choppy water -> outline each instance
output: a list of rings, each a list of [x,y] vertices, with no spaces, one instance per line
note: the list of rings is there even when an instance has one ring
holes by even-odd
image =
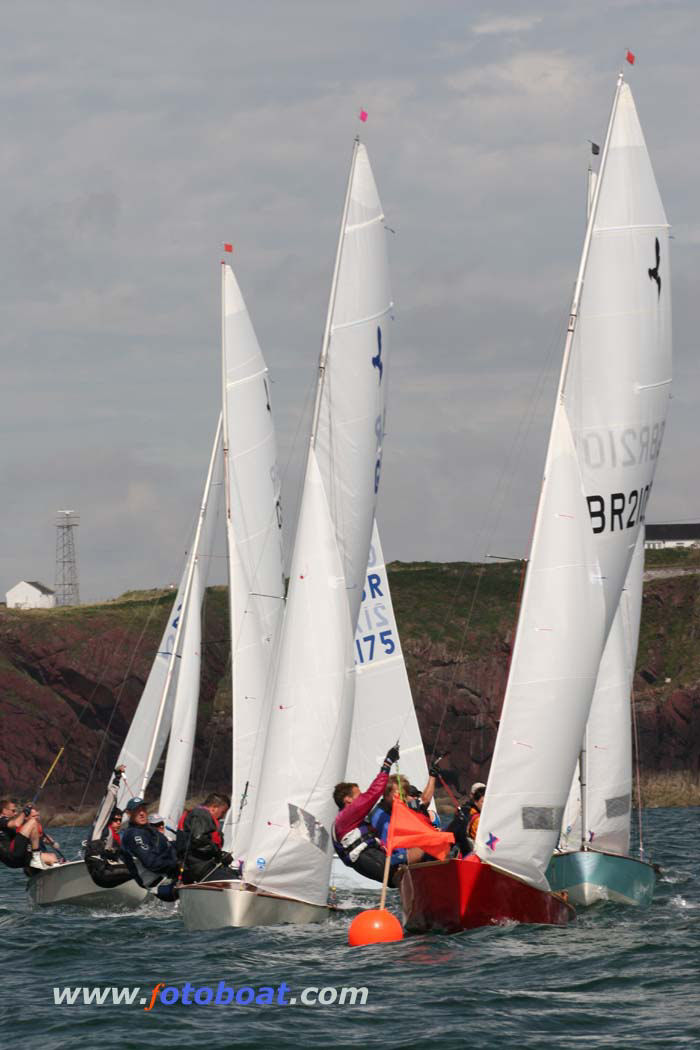
[[[700,808],[650,811],[646,820],[653,858],[663,869],[651,907],[643,911],[607,904],[584,911],[569,929],[509,926],[451,936],[413,937],[394,945],[352,950],[346,946],[347,926],[360,908],[373,905],[373,898],[340,898],[348,910],[326,926],[187,934],[172,908],[151,900],[137,913],[87,913],[69,906],[31,910],[21,873],[0,869],[0,909],[3,1046],[101,1048],[222,1048],[331,1046],[403,1048],[432,1045],[443,1050],[460,1047],[596,1048],[700,1047]],[[139,986],[144,997],[160,981],[172,986],[217,986],[220,979],[235,987],[289,985],[288,997],[306,987],[367,986],[367,1005],[157,1005],[149,1013],[140,1005],[53,1005],[53,986]],[[70,857],[81,837],[80,829],[65,829],[59,839]]]

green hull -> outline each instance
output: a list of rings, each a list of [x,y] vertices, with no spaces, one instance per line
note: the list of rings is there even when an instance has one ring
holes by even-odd
[[[571,903],[577,906],[588,906],[597,902],[608,900],[635,906],[646,906],[651,902],[655,883],[655,875],[653,867],[645,862],[628,857],[588,850],[570,853],[555,854],[547,869],[546,876],[553,891],[567,893]]]

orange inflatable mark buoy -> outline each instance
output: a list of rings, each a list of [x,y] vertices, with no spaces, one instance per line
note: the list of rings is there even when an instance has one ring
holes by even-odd
[[[402,925],[396,916],[384,909],[365,910],[356,916],[350,925],[348,933],[348,944],[353,947],[379,943],[401,941],[404,935]]]

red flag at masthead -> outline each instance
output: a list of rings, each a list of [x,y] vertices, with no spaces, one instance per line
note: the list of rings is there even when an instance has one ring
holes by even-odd
[[[635,54],[628,49],[626,53],[626,60],[630,65],[634,65],[635,61]]]

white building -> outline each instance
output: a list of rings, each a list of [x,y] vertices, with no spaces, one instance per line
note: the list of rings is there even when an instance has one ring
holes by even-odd
[[[700,523],[671,523],[667,524],[646,524],[645,549],[657,549],[680,548],[700,547]]]
[[[7,608],[29,609],[36,608],[53,608],[56,604],[55,592],[38,581],[21,581],[6,593]]]

